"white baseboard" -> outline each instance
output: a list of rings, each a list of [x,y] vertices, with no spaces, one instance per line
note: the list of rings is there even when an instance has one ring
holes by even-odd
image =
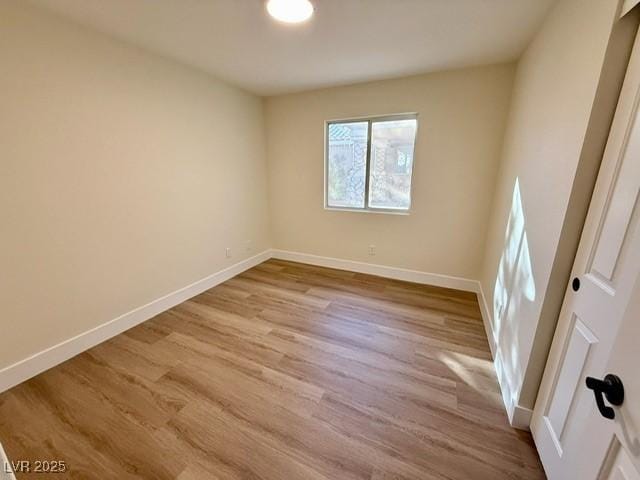
[[[509,416],[510,423],[514,428],[522,430],[529,431],[530,429],[530,425],[533,414],[533,410],[521,406],[516,404],[513,407]]]
[[[271,250],[266,251],[237,263],[227,268],[133,310],[94,328],[42,351],[0,370],[0,393],[89,349],[161,313],[271,258]]]
[[[496,359],[496,340],[494,336],[491,320],[491,315],[480,281],[457,277],[412,270],[348,260],[290,251],[273,249],[272,254],[273,258],[356,272],[412,282],[473,292],[477,293],[482,319],[492,356]]]
[[[530,430],[530,424],[533,412],[531,409],[523,407],[517,404],[512,397],[509,386],[504,374],[505,370],[499,350],[498,340],[495,335],[493,328],[493,320],[492,315],[487,303],[486,297],[480,283],[478,283],[478,293],[480,308],[487,337],[494,362],[494,366],[501,391],[504,404],[510,424],[515,428],[526,431]]]
[[[0,393],[39,374],[121,333],[207,290],[272,257],[280,259],[351,271],[418,283],[469,291],[478,292],[478,282],[474,280],[348,260],[280,250],[267,250],[261,253],[135,309],[105,323],[24,359],[0,370]]]
[[[496,351],[497,347],[496,343],[496,339],[494,335],[491,311],[488,306],[486,298],[480,282],[477,282],[477,288],[478,300],[480,308],[485,331],[488,341],[493,359],[495,360],[496,356]]]
[[[368,263],[276,249],[271,251],[273,258],[338,269],[380,276],[382,277],[473,292],[477,294],[483,322],[503,397],[503,399],[510,424],[515,428],[528,431],[532,415],[532,410],[520,406],[513,402],[506,379],[503,376],[504,371],[498,351],[497,340],[494,335],[491,311],[489,307],[480,282],[476,280],[418,271]]]
[[[510,390],[509,385],[499,369],[503,368],[501,364],[500,365],[501,360],[499,355],[494,362],[504,405],[510,425],[519,430],[530,431],[530,424],[533,413],[531,409],[520,406],[514,399]]]
[[[272,254],[273,258],[344,270],[411,282],[467,291],[478,292],[478,281],[464,278],[381,265],[356,261],[283,250],[273,249]]]
[[[505,398],[508,389],[500,374],[499,356],[492,327],[491,316],[480,283],[476,280],[355,261],[282,250],[266,250],[261,253],[236,264],[124,314],[108,322],[60,343],[0,370],[0,393],[45,371],[121,333],[271,258],[273,258],[350,271],[417,283],[469,291],[477,293],[484,325],[496,368],[510,422],[515,428],[528,429],[532,411],[513,404],[510,398]]]

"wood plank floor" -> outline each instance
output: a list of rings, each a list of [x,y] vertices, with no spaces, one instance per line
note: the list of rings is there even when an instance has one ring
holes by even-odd
[[[57,478],[125,479],[132,478],[158,479],[397,480],[418,479],[461,480],[540,479],[544,477],[530,434],[510,428],[503,408],[475,294],[275,260],[270,260],[39,376],[0,395],[0,440],[11,460],[64,460],[69,470]],[[17,478],[37,478],[36,474],[23,474]]]

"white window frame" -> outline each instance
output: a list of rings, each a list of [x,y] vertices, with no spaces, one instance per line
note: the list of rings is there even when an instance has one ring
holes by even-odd
[[[418,113],[414,112],[405,113],[335,119],[325,121],[324,130],[324,210],[369,213],[376,213],[402,215],[410,215],[413,199],[413,181],[414,177],[417,139],[419,126]],[[411,174],[411,180],[409,206],[408,208],[380,208],[368,206],[369,202],[369,189],[371,156],[372,124],[376,122],[399,120],[406,120],[408,119],[416,120],[416,129],[413,148],[413,162]],[[330,206],[328,203],[328,185],[329,163],[328,159],[329,149],[329,126],[333,124],[351,123],[354,122],[368,122],[368,128],[366,158],[365,185],[365,196],[364,207],[344,207]]]

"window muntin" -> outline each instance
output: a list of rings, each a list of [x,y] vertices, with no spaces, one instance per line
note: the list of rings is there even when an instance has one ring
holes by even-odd
[[[417,116],[412,114],[326,122],[326,152],[325,207],[329,208],[372,211],[384,211],[407,212],[411,204],[411,184],[414,160],[414,150],[417,127]]]

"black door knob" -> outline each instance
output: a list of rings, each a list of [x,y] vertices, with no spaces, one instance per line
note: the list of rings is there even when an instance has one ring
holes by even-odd
[[[581,284],[580,279],[577,277],[575,277],[572,281],[572,287],[573,291],[577,292],[580,288]]]
[[[604,402],[604,398],[613,405],[617,406],[622,405],[624,398],[624,389],[623,384],[620,378],[613,374],[607,374],[603,380],[598,379],[591,377],[586,377],[586,387],[594,391],[598,409],[603,417],[610,419],[615,419],[615,413],[613,408],[606,406]]]

